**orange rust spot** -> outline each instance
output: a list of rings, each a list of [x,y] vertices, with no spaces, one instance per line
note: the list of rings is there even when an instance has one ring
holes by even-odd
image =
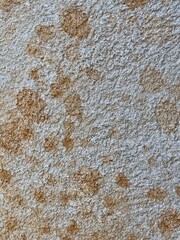
[[[12,177],[11,173],[7,170],[3,169],[0,169],[0,179],[2,183],[3,185],[3,183],[8,184],[10,183]]]
[[[179,121],[179,114],[177,110],[176,105],[174,102],[170,102],[169,100],[161,100],[159,104],[157,105],[155,110],[156,118],[157,121],[161,130],[168,134],[172,132],[175,132]]]
[[[126,188],[130,186],[129,179],[123,174],[125,173],[119,173],[116,178],[116,183],[120,186],[124,188]]]
[[[179,213],[173,210],[170,210],[162,214],[161,215],[160,219],[158,223],[158,226],[162,234],[166,234],[171,232],[175,230],[175,229],[180,227],[180,217]]]
[[[114,208],[115,206],[115,202],[112,196],[107,195],[107,196],[104,197],[104,206],[107,208]]]
[[[148,198],[152,200],[156,200],[161,201],[165,199],[167,195],[166,191],[162,189],[158,188],[153,188],[149,190],[147,194]]]
[[[8,231],[15,231],[18,227],[18,222],[16,218],[12,217],[5,222],[5,227],[7,230]]]
[[[70,137],[72,136],[68,134],[67,133],[62,141],[63,146],[66,150],[67,151],[71,151],[73,149],[74,145],[74,140]]]
[[[81,99],[79,94],[71,94],[73,95],[69,95],[64,101],[64,104],[67,112],[70,116],[75,117],[80,121],[82,120],[82,116],[83,114],[82,112]]]
[[[21,1],[19,0],[1,0],[0,3],[0,9],[6,11],[7,12],[11,11],[11,10],[15,4],[21,3]]]
[[[138,236],[133,233],[131,234],[129,234],[128,238],[127,236],[127,240],[138,240],[140,238],[136,237]]]
[[[48,152],[52,152],[56,150],[57,148],[57,142],[55,136],[54,137],[51,133],[45,140],[44,145],[45,151]]]
[[[70,225],[66,228],[67,233],[71,235],[74,235],[78,233],[79,231],[79,227],[76,221],[74,220],[72,220]]]
[[[62,25],[62,29],[69,35],[72,37],[76,37],[80,40],[87,38],[90,32],[91,28],[88,22],[88,15],[79,8],[80,7],[75,6],[71,6],[66,12],[65,10],[63,17],[64,17]]]
[[[38,58],[42,59],[43,57],[43,55],[42,50],[33,44],[27,44],[26,50],[28,54],[36,58]]]
[[[70,77],[63,76],[59,76],[55,83],[52,83],[51,86],[51,96],[55,98],[60,97],[62,97],[66,91],[68,91],[72,84],[69,78]]]
[[[79,169],[78,172],[73,175],[75,180],[78,184],[80,188],[80,190],[86,194],[96,194],[99,190],[101,186],[102,182],[102,178],[100,172],[98,170],[89,168],[90,169]]]
[[[35,200],[40,203],[45,203],[47,200],[44,192],[40,189],[36,189],[34,195]]]
[[[50,25],[46,26],[44,25],[40,25],[35,28],[37,29],[35,29],[38,36],[43,42],[47,42],[53,38],[54,36],[54,25]]]
[[[147,0],[125,0],[124,3],[132,10],[133,10],[138,7],[144,7],[147,2]]]
[[[4,148],[5,150],[9,152],[16,153],[20,152],[21,148],[21,142],[24,140],[29,140],[33,135],[32,130],[22,119],[18,118],[11,120],[11,122],[1,125],[0,126],[0,146]]]
[[[72,197],[71,194],[63,192],[60,194],[60,202],[64,205],[68,204]]]
[[[180,186],[175,186],[175,189],[177,196],[180,196]]]
[[[15,194],[17,195],[11,196],[9,197],[10,201],[19,206],[20,207],[24,206],[25,204],[25,199],[19,194]]]
[[[39,228],[39,232],[42,234],[50,234],[51,232],[51,228],[47,223],[46,225]]]
[[[165,83],[163,78],[162,77],[161,73],[157,71],[157,70],[150,67],[146,67],[142,73],[141,74],[140,79],[140,83],[143,87],[146,92],[151,93],[159,91],[161,88]]]
[[[65,236],[61,238],[63,239],[61,240],[72,240],[72,238]]]
[[[41,99],[37,93],[30,89],[24,89],[18,93],[17,98],[17,106],[19,110],[25,118],[26,117],[29,121],[40,122],[45,121],[45,120],[47,117],[45,113],[44,112],[46,105],[45,101]]]
[[[64,126],[66,130],[66,134],[67,133],[71,134],[75,129],[75,125],[71,120],[69,117],[64,123]]]
[[[38,71],[38,69],[34,68],[32,68],[29,73],[30,77],[34,80],[39,80],[40,78]]]

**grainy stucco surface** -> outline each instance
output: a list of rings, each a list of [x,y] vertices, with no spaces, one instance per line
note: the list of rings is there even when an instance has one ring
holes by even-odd
[[[0,109],[0,240],[133,240],[180,240],[180,178],[179,104],[180,96],[180,66],[179,62],[180,50],[179,38],[180,10],[178,0],[98,0],[65,0],[0,0],[1,18],[1,32],[0,36],[1,48]]]

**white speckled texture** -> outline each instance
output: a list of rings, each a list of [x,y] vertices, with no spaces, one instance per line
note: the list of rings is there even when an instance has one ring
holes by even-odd
[[[0,239],[5,240],[122,240],[178,240],[180,236],[180,206],[179,202],[180,180],[180,148],[179,131],[180,69],[179,58],[180,54],[179,27],[180,22],[179,13],[179,0],[134,0],[132,6],[132,0],[110,0],[106,1],[84,0],[79,1],[67,0],[0,0],[1,32],[0,36],[1,48],[0,101]],[[80,11],[76,17],[81,22],[81,10],[85,19],[81,26],[84,37],[77,31],[73,37],[63,27],[65,14],[73,6]],[[47,41],[37,33],[37,26],[52,26],[50,37]],[[25,89],[32,93],[33,99],[19,98]],[[57,97],[52,96],[52,86],[57,86],[62,93]],[[45,144],[48,136],[55,140],[49,151]],[[148,192],[153,188],[159,191],[155,197]],[[120,173],[124,174],[124,183],[117,180]],[[63,202],[62,196],[65,192],[68,196],[67,204]],[[71,83],[57,82],[65,76]],[[29,44],[37,49],[29,54],[28,49]],[[40,191],[43,195],[41,199],[36,198],[36,191]],[[73,127],[66,127],[66,121],[72,122]],[[37,101],[37,105],[31,105],[30,100]],[[32,69],[37,69],[36,76],[32,74]],[[29,126],[31,133],[24,133]],[[105,202],[109,195],[110,203]],[[66,146],[65,138],[70,145]]]

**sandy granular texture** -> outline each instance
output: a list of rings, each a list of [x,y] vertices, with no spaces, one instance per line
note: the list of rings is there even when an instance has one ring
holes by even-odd
[[[136,240],[180,240],[180,179],[180,158],[179,123],[180,77],[179,58],[180,54],[179,23],[179,0],[76,0],[0,0],[1,18],[1,69],[0,92],[0,240]]]

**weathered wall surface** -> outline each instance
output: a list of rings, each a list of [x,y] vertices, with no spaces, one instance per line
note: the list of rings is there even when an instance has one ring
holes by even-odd
[[[179,50],[179,0],[98,0],[48,0],[0,0],[1,16],[1,47],[0,112],[0,240],[7,240],[102,240],[177,240],[180,235],[180,214],[179,209],[180,185],[178,174],[180,170],[179,115],[180,85]]]

